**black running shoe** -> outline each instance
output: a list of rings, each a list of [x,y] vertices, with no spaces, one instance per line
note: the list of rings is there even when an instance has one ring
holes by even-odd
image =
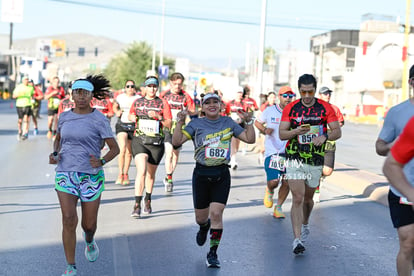
[[[145,204],[143,205],[145,205],[144,209],[144,213],[149,214],[151,214],[152,213],[151,200],[145,200]]]
[[[201,246],[205,244],[207,237],[208,231],[210,227],[210,219],[208,219],[207,224],[206,226],[200,226],[200,230],[197,232],[196,241],[199,246]]]
[[[210,251],[207,255],[207,259],[206,261],[207,267],[216,268],[220,268],[220,263],[219,261],[216,253]]]
[[[140,218],[141,212],[141,208],[142,207],[138,206],[138,204],[135,204],[133,210],[132,214],[131,212],[131,217],[138,218],[136,219]]]

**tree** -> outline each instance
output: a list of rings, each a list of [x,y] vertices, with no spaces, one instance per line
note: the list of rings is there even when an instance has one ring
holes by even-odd
[[[126,80],[134,80],[138,86],[145,80],[147,71],[151,69],[152,63],[152,55],[153,49],[149,44],[143,41],[144,42],[134,42],[122,53],[112,58],[105,70],[104,73],[111,82],[111,86],[115,89],[121,89],[125,84]],[[173,69],[175,63],[173,59],[166,57],[164,59],[164,65],[168,65],[171,73]],[[159,58],[157,55],[155,64],[159,64]]]
[[[270,60],[273,60],[274,61],[276,56],[276,52],[273,48],[269,47],[267,47],[266,49],[265,47],[264,58],[264,64],[270,65],[269,64]]]

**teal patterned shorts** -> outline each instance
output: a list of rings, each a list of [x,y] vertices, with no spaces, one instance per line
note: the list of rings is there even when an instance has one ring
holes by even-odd
[[[104,171],[100,170],[97,174],[92,174],[76,172],[57,172],[55,179],[55,190],[63,192],[74,195],[80,198],[81,202],[86,202],[93,201],[98,199],[104,189],[104,184],[105,180]]]

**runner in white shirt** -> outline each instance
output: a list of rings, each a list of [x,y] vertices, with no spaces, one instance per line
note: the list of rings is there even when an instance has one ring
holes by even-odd
[[[132,151],[131,144],[135,127],[135,122],[128,119],[128,115],[131,107],[134,101],[142,97],[136,93],[135,86],[135,82],[132,80],[127,80],[125,86],[125,93],[122,93],[117,96],[113,105],[114,112],[118,119],[115,128],[117,138],[120,150],[120,153],[118,159],[118,165],[119,171],[117,179],[115,184],[129,186],[130,182],[128,174],[132,157]]]
[[[284,165],[285,155],[285,149],[287,141],[281,141],[279,137],[279,125],[281,120],[283,108],[288,104],[293,101],[295,94],[289,86],[282,86],[279,91],[279,103],[270,106],[266,108],[255,122],[255,126],[265,135],[265,158],[264,167],[267,177],[267,186],[265,191],[264,202],[265,207],[270,208],[273,206],[273,201],[274,189],[278,187],[279,182],[281,182],[281,186],[279,190],[277,203],[274,208],[273,216],[276,218],[285,218],[285,215],[282,211],[282,205],[289,193],[289,189],[286,178],[284,180],[285,169]]]

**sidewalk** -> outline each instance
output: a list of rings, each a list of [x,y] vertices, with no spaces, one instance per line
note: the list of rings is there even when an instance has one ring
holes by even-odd
[[[369,171],[359,170],[358,168],[350,167],[336,162],[334,171],[331,176],[327,177],[325,181],[327,183],[337,186],[366,198],[370,199],[386,206],[388,206],[388,201],[387,197],[389,186],[387,179],[383,176],[368,172]]]

